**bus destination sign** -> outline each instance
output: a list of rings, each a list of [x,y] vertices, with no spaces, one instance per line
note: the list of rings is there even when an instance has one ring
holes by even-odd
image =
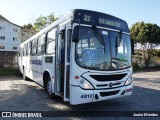
[[[129,33],[129,29],[126,22],[118,18],[107,14],[96,12],[85,10],[76,10],[74,14],[74,20],[76,21],[73,21],[81,24],[85,24],[99,26],[105,27],[113,29],[115,29]]]
[[[99,24],[110,25],[111,26],[120,27],[120,23],[118,22],[113,21],[101,18],[98,18],[99,22]]]
[[[120,23],[113,20],[111,20],[104,18],[98,17],[98,23],[103,25],[107,25],[116,27],[120,27]],[[83,21],[88,22],[89,23],[95,21],[93,20],[94,18],[90,15],[88,15],[84,14],[83,17]]]

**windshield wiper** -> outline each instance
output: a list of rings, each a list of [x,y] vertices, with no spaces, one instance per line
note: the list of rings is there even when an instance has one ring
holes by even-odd
[[[128,62],[128,60],[121,58],[112,58],[112,60],[114,60],[118,62]]]
[[[118,52],[118,47],[120,47],[120,44],[122,40],[122,32],[121,30],[118,34],[118,36],[116,38],[115,49],[116,47],[116,57]]]
[[[122,31],[120,31],[119,33],[118,31],[118,36],[116,38],[116,43],[115,47],[119,47],[122,40]]]
[[[93,32],[99,41],[101,45],[102,44],[104,47],[105,45],[105,44],[103,36],[99,31],[96,26],[92,26],[92,28]]]

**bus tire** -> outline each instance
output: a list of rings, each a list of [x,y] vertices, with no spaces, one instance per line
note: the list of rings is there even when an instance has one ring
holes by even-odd
[[[26,72],[24,66],[23,69],[23,80],[26,80]]]
[[[55,95],[56,94],[52,93],[52,85],[50,77],[48,75],[47,80],[46,89],[48,96],[52,99],[56,98],[55,97]]]

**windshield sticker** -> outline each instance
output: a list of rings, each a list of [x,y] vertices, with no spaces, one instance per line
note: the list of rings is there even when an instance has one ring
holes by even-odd
[[[84,61],[87,66],[94,65],[95,65],[96,61],[96,49],[94,48],[85,48],[84,51],[84,55],[83,53],[84,57]]]

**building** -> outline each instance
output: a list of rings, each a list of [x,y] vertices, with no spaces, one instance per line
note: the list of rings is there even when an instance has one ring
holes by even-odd
[[[15,66],[17,67],[18,60],[18,56],[19,46],[21,43],[21,28],[20,26],[15,24],[11,22],[1,15],[0,16],[0,69],[4,67],[8,67],[12,66],[15,67]]]
[[[0,51],[16,51],[14,52],[18,51],[19,47],[19,46],[21,43],[20,37],[21,35],[21,28],[20,26],[15,24],[11,22],[1,15],[0,16]]]

